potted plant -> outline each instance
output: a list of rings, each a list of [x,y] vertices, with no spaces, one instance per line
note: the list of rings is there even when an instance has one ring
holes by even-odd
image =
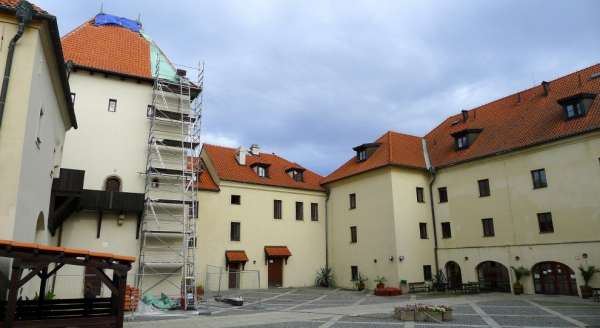
[[[385,277],[381,276],[377,276],[374,280],[376,283],[376,288],[384,288],[385,286],[385,282],[388,280]]]
[[[334,276],[333,273],[333,269],[329,267],[323,267],[317,272],[317,276],[315,280],[315,286],[317,287],[330,288],[335,286]]]
[[[365,289],[366,287],[366,281],[368,281],[368,278],[359,272],[356,279],[354,281],[355,286],[358,291],[361,291]]]
[[[511,268],[515,274],[516,280],[513,284],[513,291],[515,295],[519,295],[523,293],[523,286],[520,282],[521,278],[527,276],[529,276],[530,272],[529,270],[522,266],[516,268],[512,265]]]
[[[443,271],[439,270],[436,274],[434,278],[433,285],[434,290],[437,291],[445,291],[446,289],[446,279],[444,274]]]
[[[581,265],[580,264],[579,269],[581,274],[584,280],[584,285],[580,286],[581,296],[583,298],[587,298],[591,297],[593,293],[593,289],[589,286],[589,283],[592,278],[596,272],[600,272],[595,266],[587,266],[587,268],[585,268]]]
[[[202,284],[198,284],[196,287],[196,295],[199,296],[204,295],[204,289]]]
[[[400,281],[400,286],[399,286],[401,290],[402,294],[404,294],[408,293],[408,284],[407,280],[403,279],[401,280]]]

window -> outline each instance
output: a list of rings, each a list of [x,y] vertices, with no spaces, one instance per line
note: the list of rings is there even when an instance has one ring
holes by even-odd
[[[313,221],[317,221],[319,220],[318,209],[318,203],[311,203],[311,220]]]
[[[241,196],[239,195],[231,195],[231,204],[238,205],[242,204],[241,203]]]
[[[357,243],[357,227],[355,226],[351,226],[350,229],[350,235],[351,243]]]
[[[151,117],[154,116],[154,106],[152,105],[148,105],[147,108],[147,117]]]
[[[296,220],[303,220],[303,202],[296,202]]]
[[[584,115],[585,113],[584,107],[582,102],[576,102],[568,104],[564,106],[567,118],[568,119],[579,117]]]
[[[230,236],[230,240],[233,241],[240,241],[241,223],[239,222],[231,222]]]
[[[478,180],[479,193],[480,197],[485,197],[490,196],[490,192],[489,181],[488,179],[481,179],[483,180]]]
[[[491,237],[495,236],[493,220],[492,218],[484,218],[486,219],[482,219],[483,235],[485,237]]]
[[[462,135],[456,137],[456,148],[459,150],[468,148],[469,144],[469,142],[468,135]]]
[[[367,159],[367,151],[368,150],[365,149],[357,151],[357,158],[359,162],[364,161]]]
[[[424,280],[427,281],[432,281],[432,272],[431,265],[423,265],[423,272]]]
[[[358,279],[359,274],[358,267],[354,265],[352,266],[351,267],[351,277],[352,281],[357,281]]]
[[[351,209],[355,209],[356,207],[356,194],[354,193],[350,194],[349,195],[349,208]]]
[[[289,176],[294,180],[298,182],[304,182],[303,171],[303,169],[290,169],[287,171]]]
[[[257,168],[257,172],[258,176],[262,177],[266,177],[267,176],[266,172],[266,168],[262,166],[258,166]]]
[[[256,164],[252,164],[251,166],[255,173],[260,177],[268,177],[268,170],[269,164],[259,163],[254,163]]]
[[[440,187],[439,189],[438,187],[439,198],[439,202],[442,203],[448,202],[448,200],[447,187]]]
[[[533,184],[533,188],[536,189],[543,188],[547,187],[547,181],[545,171],[545,169],[538,169],[536,170],[532,170],[531,172]]]
[[[72,92],[70,94],[73,105],[75,102],[76,97],[76,93]]]
[[[117,100],[115,99],[109,99],[108,107],[108,111],[111,112],[116,112],[117,106]]]
[[[441,223],[442,229],[442,238],[446,239],[451,238],[452,234],[451,233],[451,227],[450,222],[443,222]]]
[[[563,107],[565,118],[567,120],[585,116],[587,112],[592,104],[597,94],[587,93],[580,93],[575,95],[569,96],[556,101]]]
[[[420,224],[419,222],[420,238],[423,239],[428,239],[427,224],[422,222]]]
[[[416,187],[416,194],[417,202],[420,203],[424,203],[424,189],[421,187]]]
[[[196,248],[197,244],[196,241],[196,237],[191,237],[188,241],[188,248]]]
[[[543,213],[537,213],[539,229],[540,233],[553,233],[554,231],[553,225],[552,216],[550,212],[547,212]]]
[[[282,201],[280,200],[274,200],[274,219],[282,219]]]

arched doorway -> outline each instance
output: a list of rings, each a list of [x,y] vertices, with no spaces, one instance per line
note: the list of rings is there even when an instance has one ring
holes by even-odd
[[[510,286],[509,273],[507,268],[502,264],[498,262],[492,261],[486,261],[479,264],[476,269],[477,270],[478,278],[482,290],[501,292],[510,292]]]
[[[451,289],[461,288],[462,286],[462,278],[460,266],[455,262],[454,261],[450,261],[446,263],[445,267],[448,285],[448,288]]]
[[[558,262],[546,261],[548,262],[541,262],[533,266],[532,271],[535,293],[543,294],[578,295],[577,291],[575,273],[567,266]]]
[[[118,177],[114,176],[111,176],[107,178],[105,182],[105,191],[110,191],[119,192],[121,189],[121,181]]]

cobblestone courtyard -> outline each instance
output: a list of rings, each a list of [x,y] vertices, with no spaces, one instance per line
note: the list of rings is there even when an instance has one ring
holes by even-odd
[[[370,294],[341,290],[327,290],[308,288],[298,289],[275,289],[256,291],[240,291],[230,295],[243,296],[245,303],[244,307],[232,307],[222,303],[211,301],[209,305],[211,315],[206,315],[171,313],[167,317],[163,315],[127,317],[126,327],[178,328],[183,327],[320,327],[351,327],[355,328],[378,327],[412,327],[419,328],[444,327],[600,327],[600,304],[574,297],[560,296],[516,296],[508,294],[481,294],[469,296],[455,295],[435,295],[421,294],[392,297],[378,297]],[[420,323],[396,321],[391,315],[394,306],[415,303],[422,303],[451,305],[454,309],[454,320],[442,323]]]

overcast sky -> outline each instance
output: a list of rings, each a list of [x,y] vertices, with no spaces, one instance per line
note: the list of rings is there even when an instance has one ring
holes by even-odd
[[[206,66],[203,136],[205,142],[234,146],[258,143],[264,151],[273,152],[323,174],[328,174],[352,156],[352,147],[373,140],[389,130],[422,136],[448,116],[520,90],[600,62],[600,1],[348,1],[282,1],[238,1],[68,0],[32,0],[58,17],[61,36],[99,12],[102,1],[104,12],[136,19],[140,14],[143,27],[175,63],[189,65],[204,61]]]

